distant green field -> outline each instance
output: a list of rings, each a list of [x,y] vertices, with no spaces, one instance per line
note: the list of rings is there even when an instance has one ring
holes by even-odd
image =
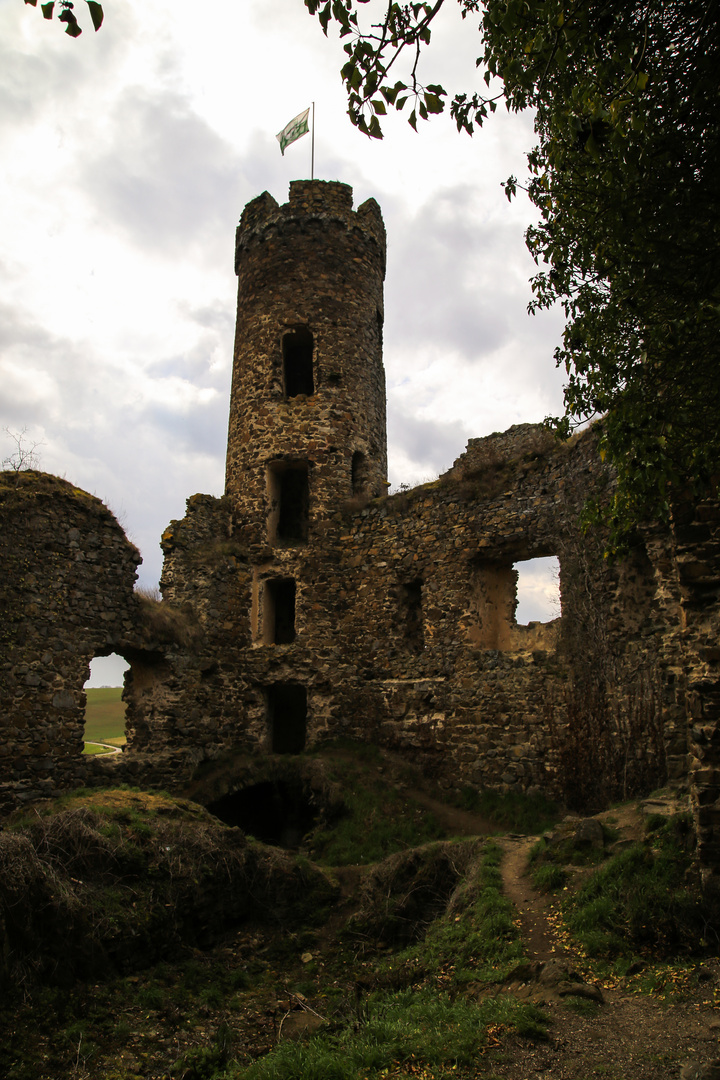
[[[87,743],[107,743],[114,746],[121,746],[125,744],[125,704],[121,701],[122,687],[110,688],[86,689],[87,698],[85,731],[86,753],[104,752],[98,747],[89,747]]]

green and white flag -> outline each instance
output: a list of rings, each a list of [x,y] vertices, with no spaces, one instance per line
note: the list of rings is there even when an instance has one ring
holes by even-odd
[[[276,137],[279,141],[282,155],[284,155],[285,149],[291,144],[309,131],[308,117],[310,109],[308,108],[288,123],[285,127]]]

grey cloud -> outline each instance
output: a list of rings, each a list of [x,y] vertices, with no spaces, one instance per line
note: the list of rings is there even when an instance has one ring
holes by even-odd
[[[509,223],[478,219],[470,211],[473,190],[463,185],[443,193],[441,198],[426,206],[413,219],[396,222],[396,240],[391,240],[386,329],[389,347],[411,343],[423,345],[441,338],[445,348],[456,350],[469,359],[477,360],[492,353],[517,334],[517,317],[524,314],[525,301],[521,294],[522,278],[508,262],[508,251],[522,252],[515,225]],[[517,312],[510,311],[507,292],[517,294]],[[509,290],[514,277],[519,284]]]
[[[429,475],[446,471],[452,464],[455,459],[464,449],[470,434],[463,426],[457,423],[442,423],[413,416],[402,411],[391,397],[388,407],[388,436],[391,458],[393,448],[396,448],[413,461],[419,470],[424,471]]]
[[[228,225],[236,216],[243,182],[243,166],[234,150],[193,111],[183,97],[166,92],[150,96],[138,87],[125,92],[108,118],[109,134],[105,148],[95,156],[89,153],[78,180],[106,221],[110,221],[142,248],[160,249],[171,256],[198,242],[208,251],[208,233],[216,233],[218,242],[226,241]]]

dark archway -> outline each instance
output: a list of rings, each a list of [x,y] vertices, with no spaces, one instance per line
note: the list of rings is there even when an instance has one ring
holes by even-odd
[[[207,809],[226,824],[239,827],[248,834],[265,843],[289,849],[298,848],[305,834],[316,824],[317,812],[303,791],[301,784],[280,780],[260,782],[236,792],[228,794],[208,805]]]

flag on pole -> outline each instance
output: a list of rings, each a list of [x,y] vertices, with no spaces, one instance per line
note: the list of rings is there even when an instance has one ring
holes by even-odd
[[[310,109],[308,108],[289,122],[285,127],[276,137],[279,141],[282,155],[284,155],[285,149],[291,144],[309,131],[308,117]]]

